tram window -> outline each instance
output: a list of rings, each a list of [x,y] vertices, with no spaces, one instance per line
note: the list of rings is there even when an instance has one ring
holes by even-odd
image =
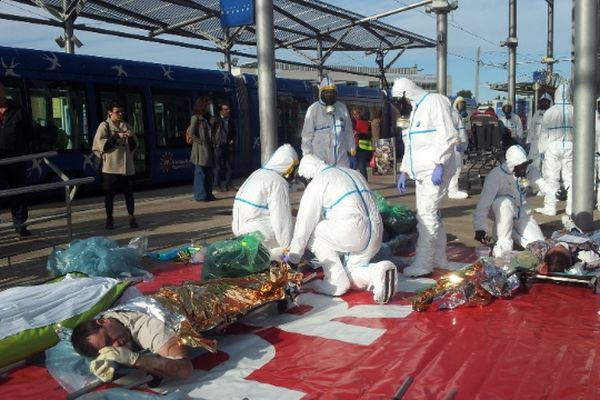
[[[153,100],[154,118],[156,133],[157,147],[172,147],[185,146],[185,142],[183,133],[189,124],[192,106],[191,101],[191,93],[183,93],[179,94],[153,94]]]
[[[71,83],[57,82],[31,81],[28,89],[33,127],[33,135],[32,146],[34,152],[53,150],[91,149],[91,145],[87,135],[88,129],[88,112],[85,102],[85,91],[83,85]]]
[[[306,98],[281,95],[277,97],[278,119],[278,132],[279,144],[288,143],[299,150],[301,144],[301,134],[306,112],[310,104]]]

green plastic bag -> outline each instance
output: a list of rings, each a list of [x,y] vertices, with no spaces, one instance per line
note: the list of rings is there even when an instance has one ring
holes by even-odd
[[[207,247],[202,272],[202,279],[210,279],[226,277],[239,277],[246,276],[250,274],[262,272],[268,269],[270,264],[270,251],[261,243],[264,239],[263,235],[257,231],[229,239],[212,243]]]
[[[415,213],[402,203],[390,204],[379,192],[373,192],[373,194],[385,228],[397,235],[402,234],[408,234],[415,231],[417,222]]]

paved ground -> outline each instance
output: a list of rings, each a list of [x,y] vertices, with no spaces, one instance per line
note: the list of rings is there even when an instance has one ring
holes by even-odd
[[[210,242],[230,236],[231,210],[234,192],[216,193],[219,200],[212,202],[197,202],[193,200],[191,184],[152,190],[138,191],[136,195],[136,213],[140,229],[128,228],[126,213],[122,196],[118,196],[115,205],[115,231],[104,230],[105,215],[102,196],[76,198],[73,204],[73,239],[86,238],[92,236],[107,236],[125,245],[134,236],[145,235],[149,238],[149,249],[162,249],[187,243],[192,239],[202,239]],[[64,245],[68,242],[65,219],[31,225],[32,237],[22,239],[12,231],[0,232],[0,289],[43,281],[50,277],[45,268],[47,257],[56,245]],[[481,188],[478,180],[472,180],[471,198],[464,200],[445,199],[442,212],[450,246],[476,246],[477,242],[473,241],[472,214]],[[402,202],[414,209],[414,187],[410,186],[407,195],[398,196],[392,175],[370,177],[370,187],[381,193],[392,202]],[[35,217],[63,211],[64,202],[43,203],[30,206],[30,217]],[[549,234],[560,226],[560,216],[552,217],[536,215],[544,233]],[[534,196],[529,198],[531,207],[540,207],[543,198]],[[292,207],[297,208],[302,192],[292,193]],[[143,260],[147,267],[152,268],[151,260]],[[7,210],[3,210],[2,219],[7,219]],[[564,207],[564,203],[559,203],[559,209]],[[600,216],[596,211],[595,220]]]

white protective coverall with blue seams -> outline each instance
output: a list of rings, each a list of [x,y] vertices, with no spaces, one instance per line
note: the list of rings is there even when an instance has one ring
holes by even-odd
[[[395,81],[392,90],[392,97],[400,98],[404,93],[411,102],[413,108],[408,129],[402,131],[405,152],[400,170],[416,181],[416,199],[418,239],[415,259],[411,266],[405,268],[403,272],[405,276],[420,276],[430,274],[434,267],[446,268],[448,263],[446,251],[446,234],[439,211],[442,198],[446,195],[449,183],[456,170],[455,145],[458,135],[452,107],[448,98],[442,95],[425,91],[409,79],[401,78]],[[432,174],[439,164],[443,167],[442,183],[437,185],[432,182]]]
[[[354,141],[351,118],[346,105],[337,100],[329,109],[321,97],[323,90],[335,91],[336,87],[334,83],[329,77],[325,77],[319,87],[319,100],[311,105],[307,110],[301,135],[302,139],[301,151],[303,156],[311,154],[319,158],[329,165],[349,167],[349,152],[355,153],[356,145]]]
[[[300,204],[289,254],[290,261],[294,263],[299,262],[307,247],[314,253],[324,271],[324,279],[313,282],[313,287],[320,293],[336,296],[340,296],[351,288],[359,290],[372,290],[377,303],[386,303],[394,295],[396,281],[396,266],[390,261],[369,263],[379,250],[382,244],[383,224],[375,201],[363,176],[357,171],[346,168],[329,166],[315,156],[309,155],[301,159],[298,174],[307,179],[312,179],[305,190]]]
[[[542,157],[543,151],[540,151],[540,147],[545,150],[545,143],[540,143],[541,121],[542,123],[543,116],[547,110],[538,107],[533,116],[529,127],[526,142],[530,145],[528,154],[528,158],[533,161],[528,170],[528,178],[536,192],[543,191],[543,182],[540,182],[541,174]],[[549,102],[549,107],[551,107],[553,102],[551,96],[547,93],[545,93],[540,97],[539,102],[543,100]]]
[[[298,164],[298,155],[292,146],[287,143],[279,147],[263,167],[253,172],[240,187],[234,199],[232,214],[232,230],[235,236],[259,230],[265,237],[263,243],[271,252],[271,256],[275,259],[281,255],[283,248],[289,247],[291,241],[293,229],[293,221],[291,213],[289,197],[289,185],[284,177],[292,173]]]
[[[488,232],[488,217],[494,222],[493,236],[496,240],[496,244],[493,250],[493,257],[499,257],[512,253],[514,240],[524,248],[530,243],[539,240],[544,240],[543,234],[526,203],[527,186],[520,185],[518,179],[514,174],[514,167],[528,161],[525,151],[521,146],[513,145],[506,151],[506,161],[492,169],[485,179],[479,201],[473,214],[473,220],[474,230]]]
[[[511,136],[516,142],[520,142],[523,138],[524,134],[523,129],[522,122],[520,118],[516,113],[512,103],[509,101],[504,101],[502,106],[502,110],[498,116],[499,121],[501,121],[505,128],[510,129]],[[510,107],[511,111],[507,116],[506,107]]]
[[[545,184],[544,193],[544,207],[535,210],[546,215],[556,215],[556,205],[557,201],[556,194],[560,187],[560,179],[562,178],[563,185],[567,192],[566,214],[571,215],[572,189],[573,133],[573,107],[571,103],[571,91],[569,83],[558,85],[555,95],[555,104],[546,111],[542,119],[539,142],[541,151],[545,154],[542,171]]]
[[[468,134],[471,130],[471,125],[470,118],[466,109],[466,104],[464,98],[461,96],[457,96],[453,103],[454,116],[456,120],[458,134],[455,149],[455,154],[456,170],[450,181],[448,189],[448,198],[455,199],[465,199],[469,197],[467,192],[459,190],[459,185],[458,181],[461,173],[463,162],[463,156],[468,146]]]

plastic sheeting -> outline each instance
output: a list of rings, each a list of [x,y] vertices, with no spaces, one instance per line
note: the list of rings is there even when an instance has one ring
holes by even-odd
[[[408,374],[415,379],[403,399],[444,399],[452,390],[458,389],[456,399],[600,399],[600,358],[596,347],[600,336],[600,296],[593,295],[591,289],[536,283],[528,294],[521,294],[510,300],[497,300],[485,307],[420,313],[414,312],[397,313],[398,307],[410,307],[400,293],[389,305],[374,305],[368,292],[351,292],[338,299],[307,292],[300,297],[298,306],[279,316],[272,310],[266,320],[259,315],[250,315],[242,323],[228,327],[228,334],[219,337],[220,351],[216,354],[202,354],[193,361],[197,371],[190,380],[172,382],[169,388],[180,388],[191,398],[229,398],[222,394],[224,389],[237,394],[236,398],[248,397],[250,393],[262,393],[248,398],[357,399],[390,399]],[[64,399],[65,393],[50,377],[44,368],[29,366],[13,373],[0,386],[0,399]],[[359,342],[369,334],[370,341]]]

